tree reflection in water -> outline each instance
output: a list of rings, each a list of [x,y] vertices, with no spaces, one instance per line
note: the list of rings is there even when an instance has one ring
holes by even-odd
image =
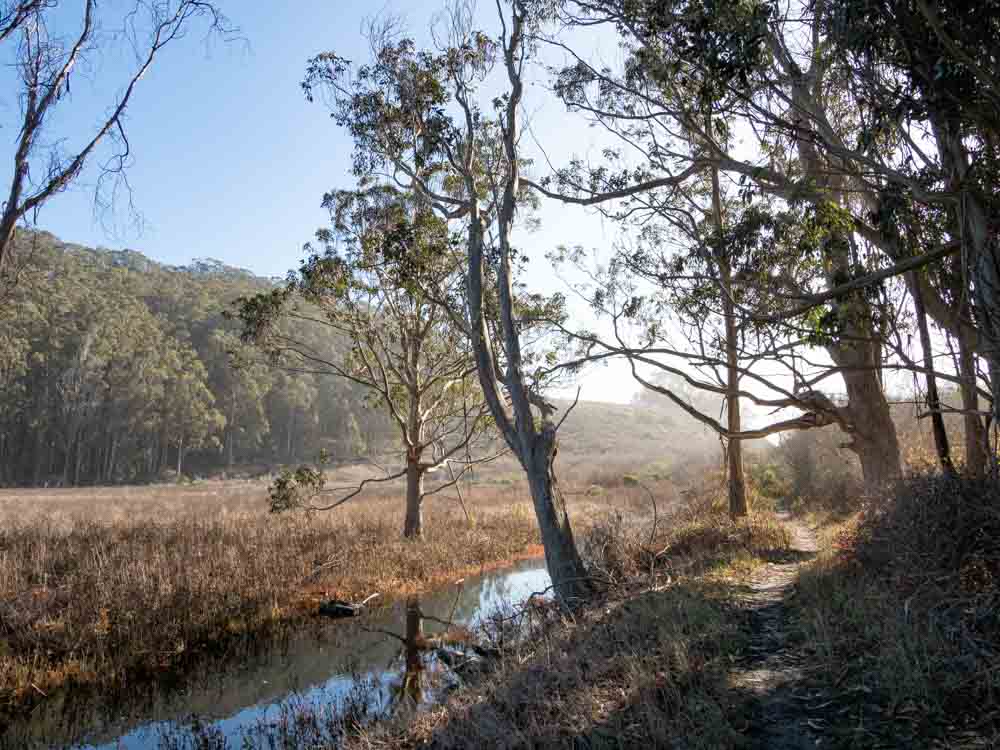
[[[423,621],[419,597],[414,596],[407,599],[405,618],[405,632],[403,650],[403,660],[404,668],[397,683],[390,688],[395,704],[393,711],[399,710],[400,706],[419,707],[424,699],[423,680],[425,669],[424,660],[428,645],[424,637]]]

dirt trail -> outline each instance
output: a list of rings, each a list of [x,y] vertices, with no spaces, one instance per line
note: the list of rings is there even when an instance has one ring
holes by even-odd
[[[768,564],[751,579],[748,593],[741,597],[741,603],[750,611],[752,634],[749,657],[732,672],[731,687],[747,695],[749,709],[746,747],[776,750],[796,750],[819,747],[821,740],[811,728],[802,710],[802,672],[800,660],[789,645],[788,606],[785,600],[792,592],[800,567],[815,556],[818,544],[815,535],[808,527],[785,514],[778,514],[792,537],[791,552]]]

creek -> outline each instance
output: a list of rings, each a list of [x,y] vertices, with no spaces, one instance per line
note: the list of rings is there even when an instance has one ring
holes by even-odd
[[[405,601],[392,602],[359,617],[315,625],[272,642],[259,644],[225,664],[187,675],[175,685],[131,691],[124,685],[115,698],[76,695],[70,690],[40,703],[29,717],[17,720],[0,735],[0,749],[37,750],[72,748],[83,750],[169,750],[192,747],[242,748],[250,737],[263,737],[306,717],[319,727],[328,718],[349,712],[367,719],[385,715],[404,703],[417,710],[439,701],[447,691],[461,683],[461,669],[478,658],[466,645],[440,638],[447,631],[476,630],[493,615],[524,602],[533,592],[545,591],[550,582],[543,560],[526,560],[504,569],[487,572]]]

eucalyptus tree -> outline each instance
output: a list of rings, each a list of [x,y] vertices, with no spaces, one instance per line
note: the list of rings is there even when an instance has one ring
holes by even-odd
[[[588,297],[599,318],[610,324],[610,332],[582,331],[562,326],[562,333],[577,344],[577,357],[554,366],[575,368],[599,360],[622,358],[629,362],[634,379],[645,389],[667,399],[724,440],[729,479],[730,514],[734,517],[747,515],[749,505],[743,476],[742,443],[786,432],[835,425],[849,429],[848,413],[814,386],[831,372],[831,368],[808,360],[808,348],[822,342],[813,331],[789,332],[786,326],[758,322],[758,316],[773,309],[774,299],[810,273],[815,251],[807,224],[794,212],[781,211],[767,201],[746,202],[724,194],[710,173],[694,191],[685,191],[688,207],[660,217],[645,216],[641,230],[617,248],[608,264],[588,273],[590,279],[577,290]],[[743,405],[791,413],[751,427],[743,425]],[[586,270],[587,253],[579,248],[553,256],[558,263],[569,261]]]
[[[326,488],[322,473],[308,468],[284,475],[271,492],[273,509],[302,506],[312,510],[330,510],[357,496],[368,484],[406,477],[405,537],[421,537],[423,498],[455,483],[473,464],[462,453],[483,448],[489,425],[486,409],[472,382],[475,366],[463,327],[456,325],[448,307],[461,297],[460,262],[448,224],[435,216],[417,196],[378,184],[357,190],[331,192],[324,201],[332,216],[332,226],[317,233],[323,251],[314,250],[285,288],[244,300],[240,311],[247,338],[265,349],[284,368],[345,379],[367,390],[370,406],[385,410],[395,426],[404,454],[403,468],[349,488]],[[317,323],[346,343],[341,356],[331,356],[302,338],[299,328]],[[460,473],[429,491],[423,487],[426,473],[462,460]],[[332,494],[338,496],[331,501],[319,499]]]
[[[825,291],[802,289],[797,304],[780,311],[787,320],[809,308],[828,304],[837,313],[848,351],[830,351],[859,402],[871,402],[858,411],[858,429],[885,434],[887,410],[877,403],[874,377],[860,373],[877,371],[876,350],[862,342],[879,338],[856,291],[891,276],[922,268],[908,283],[919,283],[927,313],[957,338],[965,351],[963,387],[968,441],[981,442],[972,351],[996,368],[996,336],[990,311],[997,290],[995,244],[986,229],[995,213],[995,179],[990,179],[996,116],[995,76],[978,61],[995,56],[997,15],[991,3],[982,12],[961,4],[831,0],[814,4],[759,2],[709,6],[685,1],[654,3],[601,0],[565,4],[570,23],[611,23],[621,34],[630,56],[621,74],[579,59],[563,75],[571,106],[589,112],[598,122],[627,137],[647,158],[647,174],[596,173],[594,182],[562,180],[587,197],[608,190],[627,195],[643,187],[669,188],[711,163],[736,181],[834,219]],[[750,145],[736,150],[707,138],[701,166],[677,149],[673,130],[662,124],[677,121],[677,110],[661,95],[664,83],[696,86],[714,96],[724,94],[732,100],[731,124]],[[870,446],[884,449],[886,465],[893,464],[890,440]],[[929,224],[933,230],[913,233],[909,226]],[[961,262],[945,261],[961,249]]]
[[[559,425],[554,419],[554,407],[544,399],[527,366],[531,352],[523,336],[531,321],[518,306],[514,276],[521,257],[513,242],[518,211],[530,205],[522,180],[521,126],[525,68],[532,56],[530,29],[542,20],[543,4],[518,0],[498,6],[500,32],[494,35],[475,29],[471,5],[455,4],[437,28],[438,49],[419,51],[412,40],[395,38],[390,32],[372,36],[373,61],[356,69],[334,52],[321,54],[311,61],[304,86],[308,95],[325,95],[336,122],[354,137],[356,171],[379,170],[414,191],[439,218],[461,226],[464,266],[465,324],[484,401],[491,418],[526,473],[554,587],[559,597],[570,601],[588,593],[590,585],[555,477],[556,438]],[[501,93],[486,100],[486,85],[494,72]]]
[[[546,40],[571,56],[571,63],[558,72],[556,90],[570,109],[584,114],[621,141],[621,148],[606,150],[611,162],[595,166],[577,160],[532,184],[539,193],[571,203],[590,206],[614,205],[612,215],[623,220],[642,212],[667,213],[686,210],[683,195],[692,182],[712,175],[743,188],[745,196],[760,195],[780,200],[789,212],[798,212],[814,234],[814,273],[775,299],[774,315],[791,320],[797,330],[812,328],[833,361],[848,393],[845,426],[869,482],[877,483],[901,473],[899,445],[879,376],[883,358],[879,312],[872,304],[872,295],[840,290],[840,285],[883,268],[882,258],[856,236],[853,212],[863,213],[852,184],[830,152],[816,148],[814,140],[789,124],[801,107],[813,113],[818,105],[824,126],[829,130],[828,109],[840,118],[835,126],[849,130],[852,122],[841,112],[840,81],[829,79],[819,38],[803,56],[815,64],[803,72],[788,45],[811,38],[794,23],[776,15],[768,2],[710,5],[681,0],[665,3],[598,1],[564,5],[569,23],[614,25],[621,35],[627,58],[620,70],[594,64],[556,37]],[[836,290],[824,300],[827,310],[811,314],[818,291]],[[808,300],[811,304],[796,310],[795,300]]]
[[[166,49],[198,26],[228,38],[233,32],[217,5],[207,0],[135,0],[118,15],[97,0],[85,0],[74,11],[58,0],[17,0],[0,4],[0,49],[8,49],[8,62],[17,77],[16,96],[20,104],[20,117],[15,124],[9,183],[0,214],[0,273],[8,266],[18,223],[35,218],[42,207],[76,180],[86,165],[95,160],[105,144],[111,147],[100,164],[97,201],[112,200],[118,188],[127,187],[125,172],[133,155],[127,133],[127,115],[137,90]],[[120,42],[135,58],[124,79],[116,82],[116,92],[107,103],[107,112],[92,126],[65,137],[52,128],[53,119],[65,116],[72,103],[71,83],[98,58],[99,53]]]

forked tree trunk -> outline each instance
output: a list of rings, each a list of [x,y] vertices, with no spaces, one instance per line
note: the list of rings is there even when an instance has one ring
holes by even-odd
[[[495,356],[484,311],[485,226],[481,205],[483,185],[476,173],[476,114],[466,98],[457,95],[456,102],[465,112],[467,158],[460,170],[468,198],[466,206],[468,264],[467,277],[469,331],[479,378],[491,416],[526,473],[555,595],[567,603],[585,597],[592,589],[574,540],[568,515],[556,488],[552,464],[556,449],[556,427],[550,420],[550,408],[535,404],[541,413],[541,424],[537,424],[528,383],[523,371],[519,322],[515,320],[511,272],[512,255],[511,238],[520,191],[519,172],[520,109],[523,91],[520,66],[524,56],[524,8],[516,2],[511,12],[511,25],[501,50],[510,88],[504,104],[502,134],[506,173],[502,176],[502,198],[497,205],[495,192],[486,199],[495,205],[494,226],[499,258],[496,267],[496,289],[498,294],[500,343],[506,359],[503,373]],[[505,401],[503,388],[510,401],[509,409]]]
[[[406,510],[404,526],[404,537],[410,539],[422,538],[422,508],[424,471],[419,464],[419,459],[408,457],[406,478],[407,482]]]

